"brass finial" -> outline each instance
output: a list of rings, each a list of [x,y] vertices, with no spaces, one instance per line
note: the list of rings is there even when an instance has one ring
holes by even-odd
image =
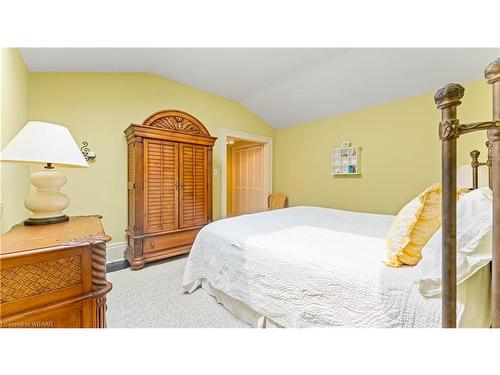
[[[488,65],[485,69],[484,74],[485,78],[489,84],[493,84],[496,81],[500,79],[500,58],[497,58],[497,59]]]
[[[480,155],[480,152],[478,150],[474,150],[470,152],[470,156],[474,159],[478,159]]]
[[[442,88],[438,90],[434,96],[434,100],[437,105],[437,109],[441,109],[452,105],[456,106],[460,104],[460,100],[464,95],[465,90],[461,85],[453,83],[449,83]]]

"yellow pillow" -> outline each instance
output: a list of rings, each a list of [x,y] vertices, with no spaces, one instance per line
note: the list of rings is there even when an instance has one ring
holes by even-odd
[[[399,267],[405,265],[413,266],[417,264],[422,257],[421,253],[422,249],[435,232],[441,227],[441,185],[438,182],[427,189],[418,196],[403,207],[395,219],[393,223],[386,241],[387,255],[387,260],[386,264],[391,267]],[[459,189],[457,192],[457,197],[463,195],[469,189]]]

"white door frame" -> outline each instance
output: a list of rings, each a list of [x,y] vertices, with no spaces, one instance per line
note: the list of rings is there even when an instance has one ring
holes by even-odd
[[[226,128],[222,128],[220,131],[220,136],[223,147],[221,147],[221,201],[220,205],[221,209],[221,218],[227,218],[227,138],[232,137],[250,141],[264,143],[264,171],[265,187],[264,196],[268,197],[273,190],[273,138],[271,137],[248,133]]]

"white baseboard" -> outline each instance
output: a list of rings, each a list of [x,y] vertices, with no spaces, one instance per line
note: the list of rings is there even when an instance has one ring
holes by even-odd
[[[125,260],[124,259],[124,251],[126,250],[127,244],[126,242],[121,242],[117,243],[113,243],[106,246],[106,263],[108,263]]]

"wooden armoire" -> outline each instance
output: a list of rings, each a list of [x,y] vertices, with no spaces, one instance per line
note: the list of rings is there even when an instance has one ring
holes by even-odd
[[[132,124],[125,131],[128,144],[128,245],[124,255],[134,270],[142,268],[145,263],[189,252],[196,235],[203,226],[212,221],[212,151],[215,140],[199,120],[185,112],[174,110],[165,110],[153,114],[141,124]]]

